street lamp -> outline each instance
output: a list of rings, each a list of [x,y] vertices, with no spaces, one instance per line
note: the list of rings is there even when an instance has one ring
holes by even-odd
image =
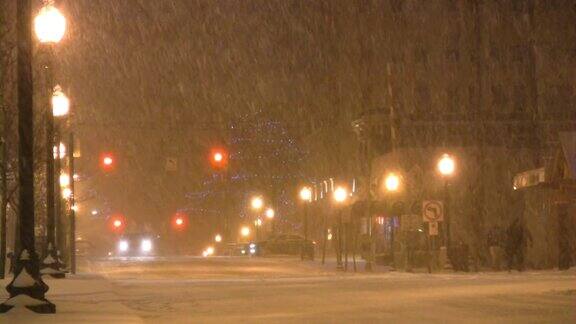
[[[66,188],[62,189],[62,197],[65,199],[70,199],[72,196],[72,190],[69,188]]]
[[[58,43],[64,36],[66,28],[66,20],[59,10],[52,5],[48,4],[41,9],[34,20],[34,28],[37,37],[41,43]]]
[[[342,208],[338,208],[338,230],[337,234],[338,238],[338,242],[337,247],[338,247],[337,258],[337,270],[343,270],[342,257],[343,246],[342,242],[343,230]],[[334,192],[333,197],[336,204],[341,205],[347,200],[349,194],[347,189],[343,187],[337,187]]]
[[[386,190],[389,192],[395,192],[399,190],[401,183],[401,178],[397,175],[394,173],[389,173],[386,177],[384,182]]]
[[[250,234],[250,228],[248,226],[244,226],[242,227],[240,232],[243,237],[248,237]]]
[[[265,214],[266,218],[271,219],[273,219],[275,217],[275,213],[274,209],[270,208],[267,208],[265,212]]]
[[[253,198],[252,198],[251,202],[251,206],[254,210],[258,211],[262,208],[264,203],[262,198],[258,196]]]
[[[340,204],[346,201],[346,200],[348,196],[348,190],[342,187],[337,187],[334,192],[334,193],[333,197],[336,202]]]
[[[68,187],[69,187],[70,183],[70,177],[69,175],[65,173],[61,173],[59,179],[60,186],[63,188]]]
[[[215,239],[214,237],[215,242],[220,243],[222,240],[222,236],[219,234],[215,235]]]
[[[52,112],[54,117],[61,117],[65,116],[69,113],[70,103],[69,98],[65,95],[60,86],[56,86],[53,93],[51,103],[52,101]]]
[[[455,160],[451,155],[447,154],[443,154],[438,161],[437,165],[437,169],[444,179],[444,216],[446,224],[446,244],[448,252],[450,258],[451,246],[451,237],[449,212],[449,180],[454,173],[456,168],[456,164]]]
[[[60,87],[58,86],[53,89],[52,61],[54,56],[53,45],[61,41],[66,31],[66,20],[59,10],[50,3],[46,3],[39,11],[33,22],[34,31],[37,38],[42,45],[39,50],[44,53],[45,61],[43,64],[47,88],[47,92],[44,98],[47,99],[45,112],[46,116],[46,144],[48,148],[53,147],[55,134],[59,133],[54,131],[54,117],[64,116],[68,112],[69,106],[69,100],[62,92]],[[57,251],[55,247],[55,221],[56,215],[59,215],[59,202],[55,198],[54,181],[55,183],[55,174],[59,174],[59,162],[54,162],[50,153],[51,152],[47,152],[46,169],[46,184],[47,188],[46,192],[47,220],[47,246],[52,247],[46,250],[47,257],[43,262],[43,268],[49,267],[53,270],[59,270],[53,265],[48,265],[44,261],[50,261],[55,258]],[[51,254],[49,259],[47,254]],[[64,277],[62,276],[53,276],[54,277]]]
[[[441,158],[439,160],[437,166],[438,170],[442,176],[446,176],[444,177],[451,176],[455,171],[455,167],[456,167],[454,158],[451,156],[447,154],[443,154]]]
[[[310,187],[303,187],[300,191],[300,199],[305,202],[310,202],[312,198],[312,191]]]
[[[303,207],[304,217],[304,224],[303,228],[304,234],[304,244],[302,244],[301,249],[301,260],[304,260],[305,250],[304,251],[307,241],[308,243],[308,209],[306,205]],[[312,198],[312,191],[310,187],[302,187],[299,194],[300,195],[300,199],[306,204],[311,202]]]

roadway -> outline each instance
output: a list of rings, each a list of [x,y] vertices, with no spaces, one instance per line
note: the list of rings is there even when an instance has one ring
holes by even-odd
[[[135,312],[145,322],[196,322],[200,323],[243,322],[307,322],[314,323],[331,322],[444,322],[561,323],[574,322],[576,318],[576,272],[538,271],[509,274],[505,272],[460,274],[446,273],[439,274],[388,272],[381,269],[373,274],[335,272],[332,266],[322,266],[316,262],[301,262],[297,259],[279,258],[174,257],[170,258],[124,258],[95,260],[84,263],[83,271],[99,274],[112,284],[117,300]]]

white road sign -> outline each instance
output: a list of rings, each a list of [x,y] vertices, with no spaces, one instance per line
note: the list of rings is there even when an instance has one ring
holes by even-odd
[[[436,221],[431,221],[433,222],[429,222],[429,234],[430,236],[434,236],[438,235],[438,222]]]
[[[429,200],[423,202],[423,210],[422,208],[423,221],[428,222],[436,222],[444,220],[444,210],[442,201]]]

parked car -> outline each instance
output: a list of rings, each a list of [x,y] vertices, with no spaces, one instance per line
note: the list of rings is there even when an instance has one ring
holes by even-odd
[[[314,254],[315,242],[310,240],[306,240],[301,236],[293,234],[280,234],[271,237],[267,240],[258,243],[262,255],[299,255],[304,251],[304,257],[311,259],[314,259]]]

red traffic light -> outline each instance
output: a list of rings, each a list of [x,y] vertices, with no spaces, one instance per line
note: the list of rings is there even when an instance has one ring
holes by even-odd
[[[111,231],[117,233],[123,233],[125,229],[126,225],[126,221],[124,216],[120,214],[116,214],[111,216],[110,216],[108,220],[108,226],[110,230]]]
[[[228,162],[228,153],[225,149],[219,148],[215,148],[211,150],[210,155],[210,162],[213,168],[221,169],[226,167]]]
[[[102,153],[100,157],[100,165],[103,170],[108,171],[112,170],[114,167],[116,162],[114,157],[113,154],[109,153]]]
[[[183,230],[187,227],[188,223],[188,217],[185,213],[177,212],[173,217],[171,222],[172,226],[175,230]]]

